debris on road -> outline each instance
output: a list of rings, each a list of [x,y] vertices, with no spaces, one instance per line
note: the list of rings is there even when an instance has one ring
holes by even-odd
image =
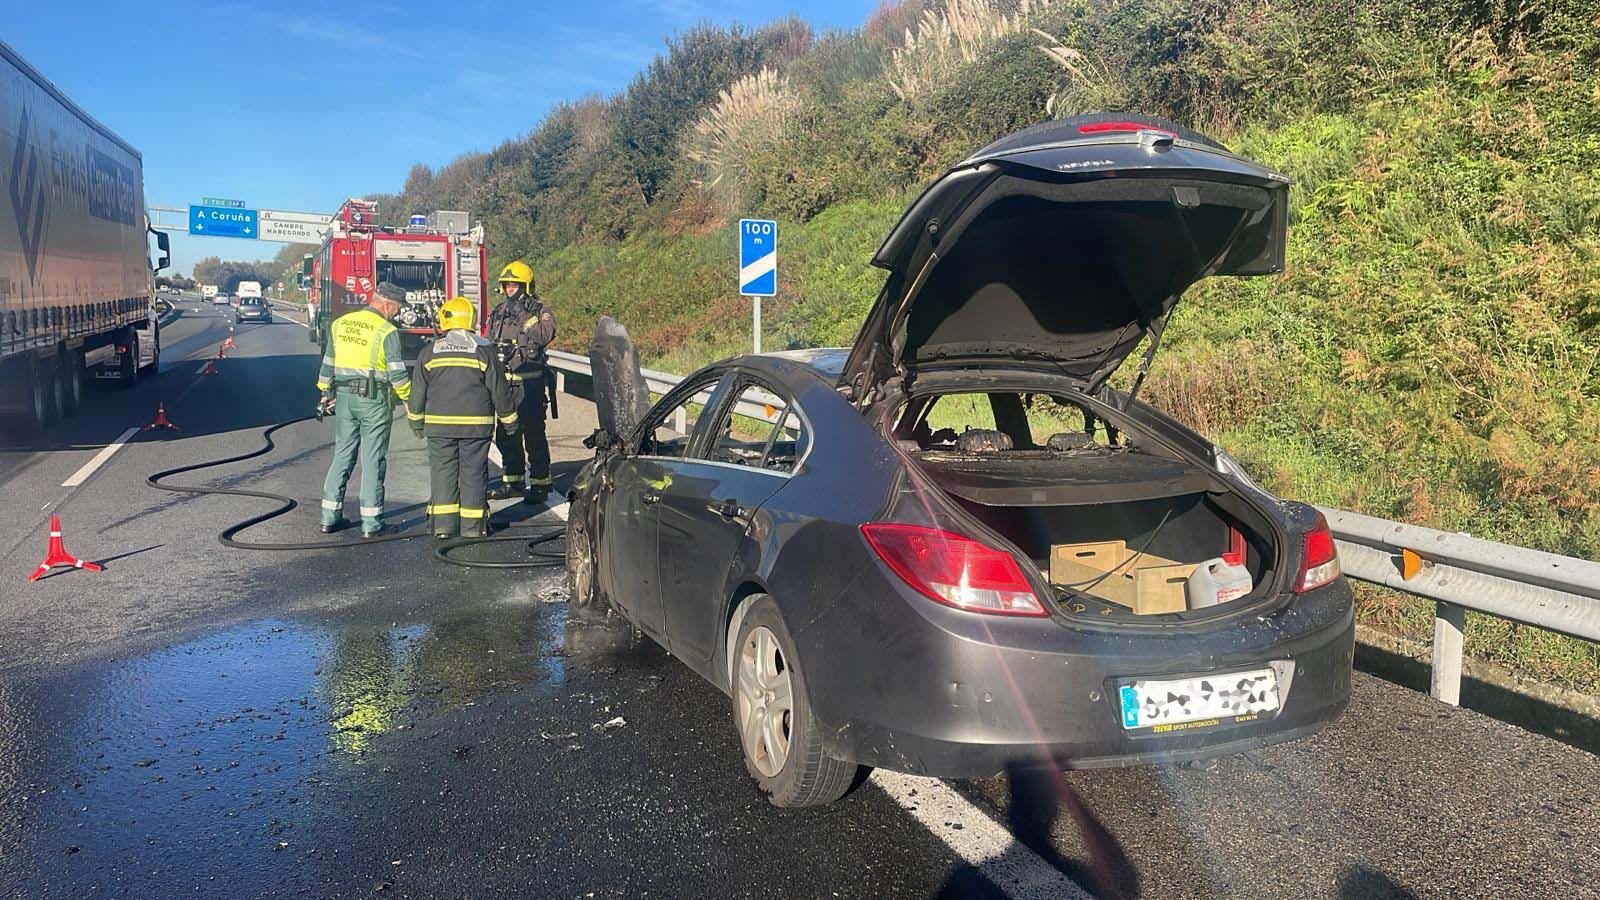
[[[621,716],[617,716],[603,723],[597,723],[590,727],[594,730],[609,730],[626,726],[626,719]]]

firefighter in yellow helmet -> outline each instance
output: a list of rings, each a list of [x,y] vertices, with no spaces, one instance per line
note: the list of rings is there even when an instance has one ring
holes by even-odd
[[[430,474],[430,501],[427,508],[435,537],[444,539],[456,536],[486,536],[489,530],[487,497],[488,447],[497,423],[514,435],[518,429],[518,417],[509,383],[490,343],[474,332],[474,305],[462,296],[443,303],[439,313],[440,336],[422,350],[417,358],[406,418],[415,434],[427,437]]]
[[[384,281],[368,298],[367,305],[341,315],[330,324],[316,386],[322,394],[319,409],[335,418],[334,456],[324,483],[321,507],[321,531],[329,534],[346,526],[342,513],[346,487],[359,455],[361,466],[359,497],[362,536],[369,538],[381,534],[386,461],[393,415],[392,394],[405,402],[411,390],[410,376],[403,359],[398,331],[391,323],[405,297],[403,289]]]
[[[502,428],[495,437],[502,459],[502,484],[490,495],[491,499],[508,499],[524,493],[529,502],[543,502],[551,487],[550,456],[546,433],[546,399],[553,386],[547,364],[547,347],[557,333],[554,315],[536,296],[532,269],[521,259],[507,263],[497,279],[506,300],[489,315],[487,335],[505,361],[508,380],[512,383],[520,424],[520,435]]]

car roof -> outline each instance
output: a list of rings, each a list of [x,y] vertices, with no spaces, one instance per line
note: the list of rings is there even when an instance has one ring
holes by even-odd
[[[850,352],[849,348],[811,348],[756,354],[747,354],[725,360],[718,365],[727,366],[738,366],[768,373],[779,378],[787,378],[801,373],[819,378],[831,384],[838,380]]]

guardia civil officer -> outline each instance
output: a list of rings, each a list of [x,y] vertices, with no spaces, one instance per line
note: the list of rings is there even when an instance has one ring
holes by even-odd
[[[474,305],[465,297],[456,297],[442,305],[438,319],[443,334],[422,350],[418,358],[406,414],[414,434],[427,437],[430,472],[430,502],[427,508],[435,537],[445,539],[458,535],[473,537],[488,535],[487,507],[488,449],[496,424],[513,436],[518,432],[518,417],[510,385],[490,342],[474,333]]]
[[[502,428],[495,437],[502,459],[502,485],[489,495],[491,499],[509,499],[523,492],[530,502],[543,502],[551,486],[549,449],[546,434],[546,394],[551,382],[547,365],[547,347],[557,333],[553,314],[535,295],[533,271],[525,262],[518,260],[508,263],[499,275],[499,286],[507,299],[489,315],[487,336],[501,351],[516,400],[520,423],[520,435]]]
[[[404,362],[398,332],[389,320],[398,312],[405,295],[399,287],[385,281],[369,298],[366,306],[341,315],[331,323],[317,382],[322,412],[335,416],[335,441],[333,458],[324,483],[321,507],[321,531],[328,534],[347,526],[342,514],[346,488],[359,454],[361,469],[359,497],[362,536],[367,539],[381,533],[387,455],[391,428],[394,396],[405,402],[411,391],[411,377]]]

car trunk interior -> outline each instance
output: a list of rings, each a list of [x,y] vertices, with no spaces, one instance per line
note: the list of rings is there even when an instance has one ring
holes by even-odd
[[[1087,431],[1059,431],[1061,410],[1074,408],[1070,401],[1013,393],[948,395],[911,401],[896,427],[896,442],[936,486],[970,515],[1017,546],[1056,589],[1060,607],[1070,612],[1110,621],[1202,609],[1260,595],[1274,579],[1271,530],[1264,517],[1207,469],[1180,459],[1159,445],[1148,445],[1090,420]],[[1227,586],[1221,593],[1205,593],[1220,574]],[[1197,593],[1213,600],[1195,602]],[[1248,572],[1248,586],[1238,579]]]

